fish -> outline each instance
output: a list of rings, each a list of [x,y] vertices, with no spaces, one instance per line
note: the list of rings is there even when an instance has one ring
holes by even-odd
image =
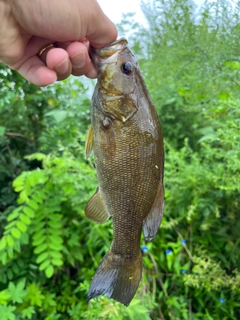
[[[164,198],[163,176],[164,168],[164,152],[162,131],[159,118],[140,70],[137,60],[131,51],[125,38],[121,38],[100,49],[90,48],[90,55],[93,62],[98,71],[97,83],[92,97],[91,118],[91,126],[87,135],[85,150],[85,155],[87,159],[93,152],[99,186],[94,194],[85,207],[85,213],[88,218],[101,224],[112,217],[113,233],[113,239],[110,249],[102,259],[94,276],[87,297],[87,301],[100,295],[106,296],[128,306],[136,293],[142,274],[142,255],[140,245],[140,239],[142,230],[146,241],[152,241],[157,233],[163,216]]]

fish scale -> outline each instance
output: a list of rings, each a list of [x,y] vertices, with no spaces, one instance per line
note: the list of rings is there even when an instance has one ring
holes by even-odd
[[[94,154],[99,187],[88,203],[85,209],[86,214],[89,218],[101,223],[105,222],[111,215],[113,226],[113,241],[108,253],[104,256],[93,279],[88,295],[88,300],[102,294],[126,305],[130,303],[138,287],[141,278],[142,268],[142,257],[140,247],[140,238],[142,230],[147,241],[153,240],[161,221],[163,213],[163,142],[161,128],[157,113],[148,92],[136,60],[127,45],[126,39],[120,39],[105,48],[90,51],[95,66],[99,69],[98,80],[93,97],[91,115],[91,125],[86,144],[86,155],[90,154],[92,150]]]

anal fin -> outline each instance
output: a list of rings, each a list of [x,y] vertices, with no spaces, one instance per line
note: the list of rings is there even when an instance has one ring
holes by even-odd
[[[143,229],[144,237],[146,241],[152,241],[154,238],[158,230],[163,216],[164,200],[164,189],[162,184],[159,184],[154,202],[150,212],[143,222]]]
[[[90,199],[87,204],[85,208],[85,213],[88,218],[99,223],[102,223],[108,220],[110,216],[110,215],[108,212],[103,199],[100,190],[99,192],[99,188],[98,187],[95,193]]]

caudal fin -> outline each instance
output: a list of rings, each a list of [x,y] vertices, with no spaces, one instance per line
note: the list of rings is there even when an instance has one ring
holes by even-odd
[[[110,248],[108,253],[104,256],[96,272],[91,284],[89,292],[87,298],[89,300],[96,297],[100,295],[104,295],[115,300],[120,302],[126,306],[128,306],[135,294],[137,290],[139,283],[141,279],[142,269],[142,255],[139,249],[139,255],[129,262],[129,258],[125,258],[119,255],[113,254]]]

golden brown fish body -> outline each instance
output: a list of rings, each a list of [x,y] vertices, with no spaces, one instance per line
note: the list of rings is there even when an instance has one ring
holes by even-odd
[[[95,63],[99,68],[98,80],[93,97],[92,106],[92,128],[88,136],[85,153],[89,154],[92,148],[94,153],[99,187],[94,195],[89,201],[85,210],[87,216],[92,219],[101,223],[112,217],[114,234],[111,248],[101,262],[92,282],[88,297],[90,299],[102,294],[128,305],[134,296],[141,278],[142,266],[142,260],[140,248],[140,238],[142,227],[146,241],[151,241],[154,237],[161,222],[163,211],[163,143],[161,129],[157,113],[148,92],[136,60],[128,47],[126,39],[121,39],[114,42],[107,47],[91,53]]]

